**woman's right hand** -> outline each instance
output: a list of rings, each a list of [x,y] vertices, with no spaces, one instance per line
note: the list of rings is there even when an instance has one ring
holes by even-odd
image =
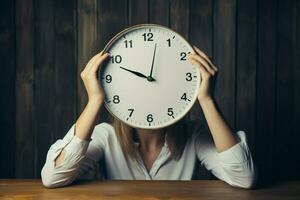
[[[104,101],[105,95],[103,90],[98,81],[97,76],[98,70],[102,63],[106,60],[109,55],[108,53],[103,53],[103,51],[99,52],[101,53],[95,55],[88,63],[80,75],[86,89],[89,101],[97,101],[102,103]]]

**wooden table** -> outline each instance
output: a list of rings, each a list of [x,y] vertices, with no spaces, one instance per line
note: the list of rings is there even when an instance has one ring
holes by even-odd
[[[24,199],[28,200],[35,199],[43,200],[44,199],[55,200],[62,199],[66,200],[70,199],[74,200],[81,199],[127,199],[131,200],[140,199],[154,200],[161,199],[184,199],[215,200],[213,199],[230,200],[238,199],[243,200],[251,199],[272,200],[300,200],[300,181],[294,182],[286,182],[274,185],[270,187],[261,189],[249,190],[234,188],[220,181],[90,181],[80,182],[67,187],[54,189],[47,189],[43,187],[40,180],[36,180],[0,179],[0,199]]]

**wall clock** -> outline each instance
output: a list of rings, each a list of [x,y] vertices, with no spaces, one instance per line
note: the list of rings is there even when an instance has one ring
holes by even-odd
[[[105,47],[104,51],[110,54],[109,61],[100,68],[99,73],[99,81],[105,93],[105,106],[111,114],[132,127],[148,129],[159,129],[171,125],[179,120],[186,115],[193,105],[197,97],[200,81],[200,73],[197,67],[193,66],[187,59],[187,55],[194,51],[190,44],[179,34],[168,28],[160,25],[152,24],[140,24],[128,28],[122,31],[112,38]]]

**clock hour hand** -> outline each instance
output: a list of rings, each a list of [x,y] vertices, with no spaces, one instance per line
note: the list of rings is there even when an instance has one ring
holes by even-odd
[[[139,72],[124,68],[125,67],[120,66],[120,68],[130,72],[140,77],[145,78],[149,78],[147,76]]]

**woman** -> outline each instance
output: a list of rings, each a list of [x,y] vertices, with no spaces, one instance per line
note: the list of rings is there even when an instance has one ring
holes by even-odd
[[[211,133],[200,133],[197,128],[187,129],[182,120],[171,126],[164,129],[155,130],[147,129],[135,129],[115,119],[113,125],[106,123],[101,123],[95,126],[97,116],[105,98],[105,95],[97,79],[97,72],[102,63],[107,59],[108,54],[99,53],[90,60],[81,74],[88,96],[88,102],[84,110],[76,122],[69,130],[64,138],[55,142],[48,151],[46,162],[41,173],[44,186],[49,188],[65,186],[89,171],[94,170],[98,161],[102,164],[107,179],[117,179],[176,180],[189,180],[193,178],[197,159],[218,178],[233,186],[245,188],[251,188],[255,181],[255,171],[253,162],[244,131],[239,131],[235,134],[226,123],[216,108],[214,101],[210,92],[211,88],[211,80],[217,72],[217,69],[206,55],[199,48],[195,47],[196,54],[189,54],[189,61],[200,69],[202,79],[198,96],[198,101],[202,109]],[[193,130],[187,134],[186,130]]]

